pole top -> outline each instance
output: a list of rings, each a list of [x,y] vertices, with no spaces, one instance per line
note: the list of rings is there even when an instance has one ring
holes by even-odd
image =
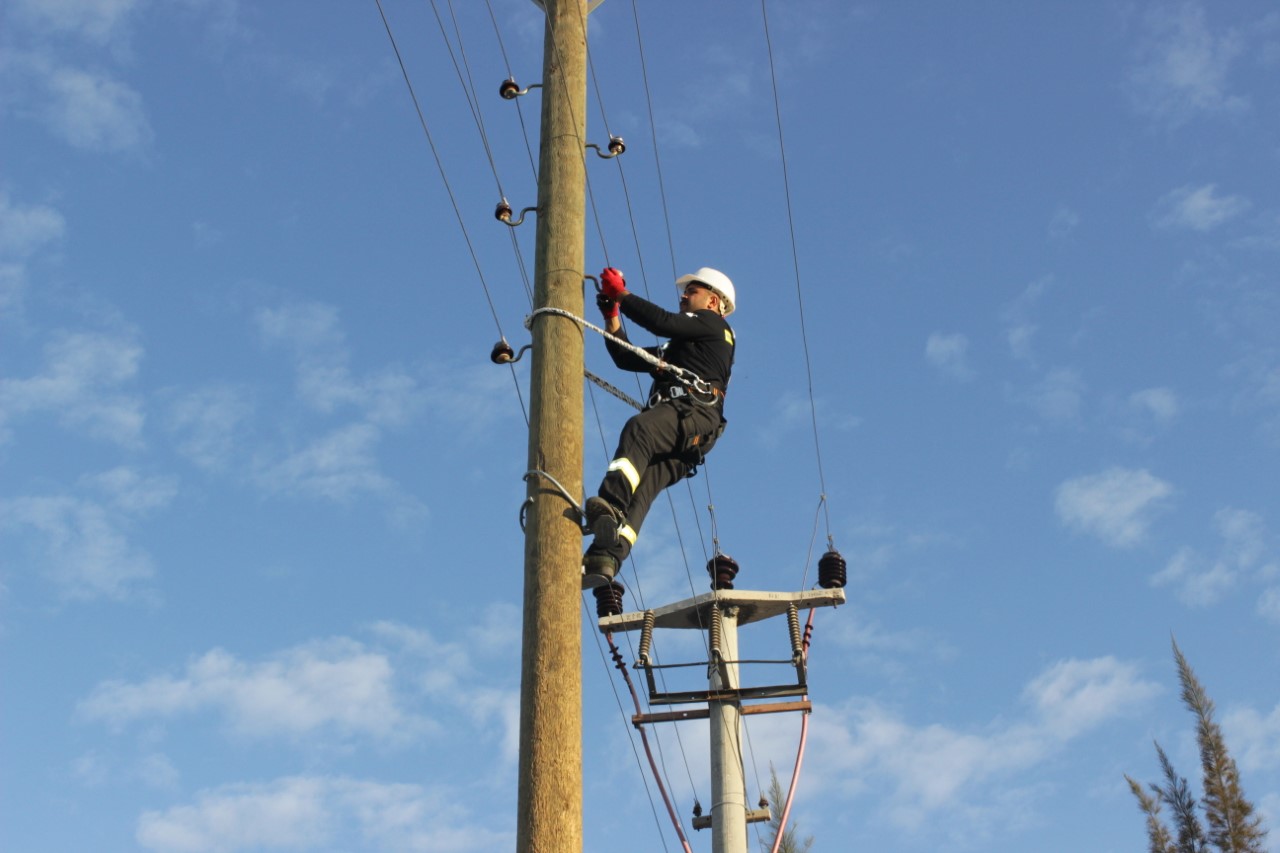
[[[596,9],[605,0],[588,0],[587,7],[588,14]],[[545,6],[543,0],[532,0],[533,3],[545,12]]]

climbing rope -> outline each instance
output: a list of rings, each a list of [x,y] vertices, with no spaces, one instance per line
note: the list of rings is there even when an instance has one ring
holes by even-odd
[[[567,310],[553,307],[543,307],[535,310],[525,321],[525,328],[531,328],[533,320],[544,314],[566,317],[583,327],[594,331],[609,341],[634,354],[660,371],[668,373],[683,385],[689,388],[696,394],[702,394],[714,398],[718,390],[691,371],[669,363],[653,355],[645,349],[635,345],[578,316]],[[706,402],[693,397],[696,402]]]

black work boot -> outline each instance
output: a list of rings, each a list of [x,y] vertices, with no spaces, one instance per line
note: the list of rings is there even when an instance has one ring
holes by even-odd
[[[610,555],[598,551],[588,550],[583,559],[582,589],[585,590],[603,586],[611,582],[617,574],[619,566],[617,559]]]
[[[618,536],[618,529],[624,520],[623,512],[604,498],[594,496],[587,499],[584,507],[587,524],[594,536],[596,544],[607,549],[617,543]]]

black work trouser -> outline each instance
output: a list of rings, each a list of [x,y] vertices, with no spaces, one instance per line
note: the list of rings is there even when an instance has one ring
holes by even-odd
[[[717,406],[708,406],[683,398],[661,403],[634,416],[624,426],[613,459],[598,491],[598,495],[622,511],[624,516],[616,543],[610,546],[591,545],[590,550],[611,555],[621,563],[629,553],[653,502],[662,491],[690,474],[715,442],[723,428],[723,419]]]

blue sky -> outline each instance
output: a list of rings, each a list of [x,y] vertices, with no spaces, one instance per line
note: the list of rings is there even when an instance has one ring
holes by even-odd
[[[606,1],[591,18],[590,142],[623,135],[629,151],[617,161],[589,157],[587,272],[618,265],[638,291],[673,306],[675,276],[707,264],[736,281],[738,355],[724,436],[706,472],[656,506],[626,573],[633,608],[701,593],[712,531],[742,566],[739,588],[794,590],[810,584],[828,532],[849,563],[848,605],[816,615],[810,741],[794,816],[822,850],[1128,851],[1145,847],[1143,823],[1122,775],[1156,781],[1155,738],[1193,781],[1197,760],[1168,645],[1174,635],[1214,699],[1246,788],[1273,828],[1280,819],[1280,552],[1277,473],[1280,456],[1280,13],[1268,2],[970,4],[770,2],[767,8],[790,191],[789,218],[762,10],[750,4]],[[499,331],[522,346],[534,227],[509,230],[491,218],[497,199],[533,206],[538,90],[512,104],[495,93],[509,73],[526,86],[541,76],[541,13],[526,0],[461,3],[383,2],[443,169],[438,169],[374,3],[244,3],[231,0],[11,0],[0,13],[0,644],[3,648],[1,846],[12,851],[501,851],[514,845],[525,432],[526,360],[509,371],[486,360]],[[602,656],[584,608],[585,849],[679,850],[669,826],[655,819],[615,672]],[[703,724],[653,731],[695,851],[710,846],[687,826],[693,801],[710,802]],[[799,718],[749,720],[748,797],[794,760]],[[599,391],[588,397],[585,481],[599,478],[627,408]],[[744,651],[785,658],[784,625],[743,630]],[[695,660],[696,637],[659,637],[663,661]],[[632,392],[592,336],[587,366]],[[465,94],[474,85],[484,140]]]

